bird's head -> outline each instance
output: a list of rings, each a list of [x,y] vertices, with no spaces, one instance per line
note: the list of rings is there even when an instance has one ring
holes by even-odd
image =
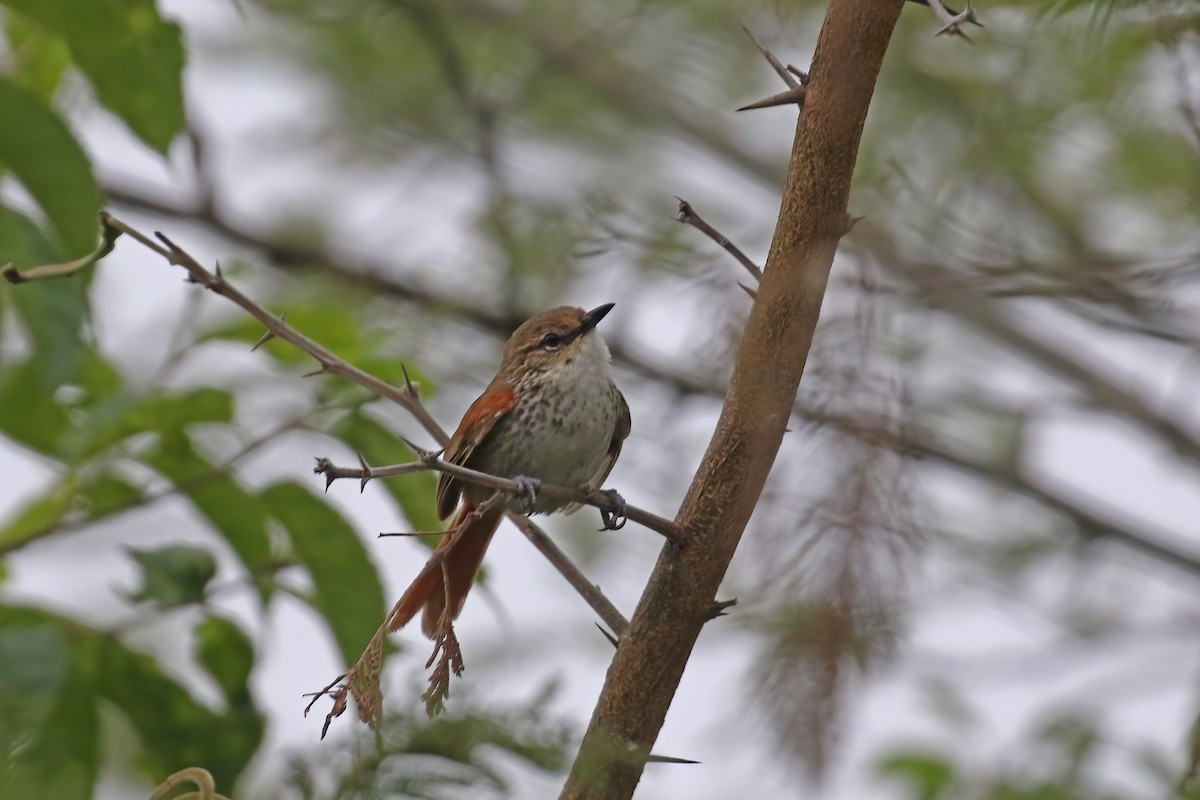
[[[607,369],[610,357],[607,347],[593,328],[616,304],[608,303],[588,311],[575,307],[560,307],[541,312],[525,322],[513,333],[505,347],[500,370],[516,377],[545,373],[569,366],[586,369],[599,368]]]

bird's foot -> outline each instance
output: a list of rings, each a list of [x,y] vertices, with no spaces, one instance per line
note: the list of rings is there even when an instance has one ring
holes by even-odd
[[[603,526],[602,531],[617,530],[623,528],[627,521],[625,514],[626,501],[614,488],[596,493],[604,496],[612,502],[616,508],[615,512],[599,508]]]
[[[523,475],[518,475],[512,480],[517,484],[516,497],[521,501],[523,510],[526,515],[532,515],[535,511],[537,497],[542,487],[542,482],[538,479]]]

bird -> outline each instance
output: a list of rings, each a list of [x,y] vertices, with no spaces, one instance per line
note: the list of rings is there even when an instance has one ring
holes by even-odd
[[[426,636],[436,640],[443,623],[458,618],[487,549],[506,511],[519,510],[529,513],[575,512],[580,506],[537,494],[542,483],[599,490],[609,475],[631,430],[629,405],[612,379],[610,351],[595,328],[616,304],[609,303],[589,311],[567,305],[541,312],[520,325],[506,342],[496,376],[465,413],[442,455],[447,462],[516,481],[523,492],[475,513],[495,491],[443,473],[436,491],[436,511],[442,520],[456,512],[447,532],[466,525],[456,539],[445,534],[434,555],[452,544],[439,569],[423,569],[393,609],[390,630],[399,630],[422,610],[421,629]],[[621,506],[620,495],[610,491],[610,496]]]

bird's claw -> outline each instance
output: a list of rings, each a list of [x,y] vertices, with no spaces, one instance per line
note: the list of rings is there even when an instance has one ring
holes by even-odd
[[[611,489],[597,492],[605,497],[616,506],[616,511],[609,511],[605,509],[599,509],[603,526],[602,531],[621,530],[628,520],[625,515],[626,501],[616,490]]]
[[[523,510],[526,515],[532,515],[535,511],[535,506],[538,494],[542,486],[542,482],[538,479],[523,475],[518,475],[512,480],[517,484],[516,497],[521,501]]]

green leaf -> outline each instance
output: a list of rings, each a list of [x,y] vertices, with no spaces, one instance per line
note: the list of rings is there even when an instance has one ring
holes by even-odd
[[[36,94],[0,77],[0,116],[5,122],[0,128],[0,159],[38,202],[51,223],[68,256],[75,257],[92,251],[98,239],[98,213],[102,205],[101,195],[86,155],[65,124]],[[0,250],[0,262],[9,261],[5,248]]]
[[[86,653],[78,652],[57,617],[30,609],[0,607],[0,719],[5,723],[0,725],[0,797],[51,797],[64,800],[86,800],[92,797],[99,757],[93,676]]]
[[[416,456],[400,439],[398,434],[388,429],[357,409],[340,419],[329,432],[355,451],[362,454],[371,465],[378,466],[403,463],[414,460]],[[395,501],[413,529],[419,531],[433,531],[442,529],[443,524],[436,514],[434,499],[438,477],[432,472],[422,472],[379,481]]]
[[[161,609],[204,602],[207,585],[216,574],[217,568],[216,560],[206,548],[189,545],[170,545],[161,548],[142,550],[128,548],[128,552],[138,563],[141,569],[143,585],[140,591],[128,595],[132,602],[151,602]]]
[[[361,343],[358,321],[349,310],[327,303],[287,302],[286,309],[286,322],[297,330],[344,358],[347,352],[357,349]],[[202,337],[202,341],[214,339],[228,339],[252,345],[258,342],[266,331],[260,322],[244,315],[236,322],[209,332]],[[313,363],[312,357],[284,340],[272,339],[260,348],[260,352],[264,352],[286,366],[308,365]]]
[[[157,447],[145,454],[144,461],[178,487],[232,547],[254,579],[264,602],[270,597],[276,565],[271,552],[265,511],[259,499],[240,486],[227,470],[216,467],[198,454],[185,434],[175,432],[162,434]]]
[[[93,0],[81,3],[74,0],[5,0],[5,4],[52,30],[66,40],[76,63],[89,78],[100,101],[122,118],[145,143],[164,153],[173,138],[186,125],[181,79],[185,58],[179,26],[162,20],[152,0]]]
[[[129,720],[143,747],[143,763],[147,776],[159,780],[183,767],[204,765],[223,789],[232,786],[260,745],[265,724],[259,712],[247,707],[219,713],[203,706],[179,683],[166,675],[153,657],[130,650],[110,634],[37,609],[0,605],[0,712],[20,712],[20,717],[2,713],[0,728],[0,745],[11,735],[19,738],[18,747],[0,746],[0,798],[91,799],[99,754],[96,701],[102,699],[112,704]]]
[[[56,527],[70,510],[79,488],[79,480],[71,475],[45,493],[27,502],[17,510],[0,530],[0,548],[10,551],[38,538]]]
[[[53,531],[71,514],[82,515],[81,520],[92,519],[109,514],[139,502],[143,496],[142,490],[121,478],[105,473],[96,473],[83,480],[77,473],[69,473],[41,495],[26,502],[0,526],[0,550],[12,551]]]
[[[311,604],[324,616],[348,665],[355,662],[382,622],[386,609],[381,581],[364,545],[350,524],[331,507],[300,485],[288,482],[271,485],[261,495],[287,530],[297,556],[310,573],[315,587]]]
[[[261,715],[251,709],[235,709],[223,715],[203,706],[180,684],[166,675],[152,657],[131,651],[113,637],[98,634],[89,641],[95,653],[98,690],[102,697],[116,705],[132,724],[144,749],[143,760],[146,774],[159,780],[185,767],[201,765],[212,774],[219,789],[230,791],[261,743],[264,725]]]
[[[77,499],[77,506],[91,518],[109,514],[136,504],[145,496],[142,489],[119,477],[106,473],[102,473],[86,482]]]
[[[63,75],[70,62],[70,54],[66,42],[46,29],[10,9],[4,15],[4,27],[10,47],[11,70],[10,75],[15,82],[48,101],[54,97]]]
[[[229,705],[248,708],[253,707],[248,682],[255,658],[254,647],[249,638],[236,623],[219,616],[210,616],[196,627],[195,656],[219,685]]]
[[[912,797],[922,800],[936,800],[946,796],[946,791],[952,787],[956,779],[954,766],[939,754],[912,753],[899,753],[887,758],[878,767],[879,774],[897,778],[906,783],[914,792]]]
[[[158,393],[143,397],[133,397],[123,394],[114,395],[92,407],[85,422],[64,443],[64,448],[75,457],[94,455],[131,436],[149,431],[172,433],[180,433],[188,425],[196,423],[227,423],[233,420],[234,400],[228,392],[212,388],[201,388],[185,394]]]
[[[45,383],[43,365],[35,358],[23,363],[7,365],[0,364],[0,429],[14,441],[44,454],[58,455],[60,439],[71,424],[65,408],[55,402]]]
[[[38,356],[40,371],[46,387],[51,388],[75,378],[88,348],[81,335],[81,327],[88,314],[88,289],[92,272],[86,271],[61,280],[33,282],[16,286],[5,284],[5,290],[31,339],[34,353]],[[30,219],[12,210],[0,206],[0,264],[11,262],[21,266],[42,264],[58,260],[62,253]]]

